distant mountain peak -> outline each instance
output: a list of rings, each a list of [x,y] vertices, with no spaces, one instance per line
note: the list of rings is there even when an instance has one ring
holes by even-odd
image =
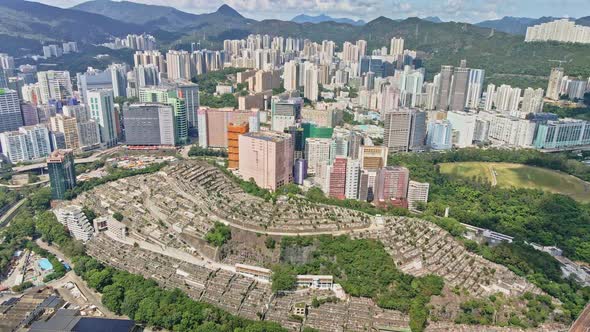
[[[237,11],[228,5],[226,4],[224,4],[218,8],[216,12],[225,16],[227,16],[243,18],[243,16]]]
[[[303,14],[298,15],[291,19],[292,22],[299,23],[313,23],[315,24],[325,22],[330,22],[343,23],[360,26],[366,23],[362,20],[356,20],[348,18],[334,18],[323,13],[322,14],[315,16]]]

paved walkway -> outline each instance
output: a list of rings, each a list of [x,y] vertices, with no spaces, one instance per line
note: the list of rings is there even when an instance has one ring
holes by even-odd
[[[180,260],[189,263],[197,265],[212,270],[221,269],[235,273],[236,271],[234,266],[217,262],[200,255],[198,257],[194,255],[175,248],[168,247],[164,247],[138,239],[128,239],[124,240],[117,237],[107,231],[103,233],[112,240],[132,246],[136,244],[142,249]]]

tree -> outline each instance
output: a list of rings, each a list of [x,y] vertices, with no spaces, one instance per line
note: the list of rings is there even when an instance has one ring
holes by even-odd
[[[285,291],[292,290],[296,287],[296,273],[294,269],[290,266],[282,264],[278,264],[273,266],[272,270],[271,283],[272,283],[271,288],[273,292]]]
[[[226,243],[231,237],[231,231],[230,227],[223,224],[219,222],[216,222],[213,228],[209,230],[205,236],[205,240],[210,244],[215,245],[213,246],[219,247]]]
[[[39,189],[29,196],[29,201],[33,209],[38,211],[47,209],[50,207],[51,195],[51,189],[48,187],[44,187]]]
[[[124,219],[124,217],[120,212],[116,212],[111,216],[115,219],[120,222]]]
[[[266,248],[273,250],[275,249],[276,243],[276,242],[272,237],[268,236],[265,240],[265,244]]]

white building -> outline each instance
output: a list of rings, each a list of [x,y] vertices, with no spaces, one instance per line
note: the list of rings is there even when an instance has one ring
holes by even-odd
[[[408,208],[411,210],[415,210],[417,207],[419,202],[427,203],[428,199],[429,189],[429,183],[423,183],[411,180],[410,179],[408,190]]]
[[[486,121],[488,125],[487,134],[487,139],[493,144],[514,147],[531,148],[533,143],[535,133],[536,125],[533,121],[528,120],[491,111],[491,112],[482,111],[477,115],[478,120]]]
[[[95,120],[99,127],[100,135],[102,144],[108,147],[111,147],[117,144],[117,137],[116,114],[114,106],[114,98],[112,90],[107,89],[88,91],[88,104],[90,111],[91,118]]]
[[[590,27],[578,25],[568,19],[561,19],[550,22],[528,27],[526,33],[525,42],[550,41],[555,41],[573,43],[583,43],[585,44],[590,43]]]
[[[126,239],[128,232],[127,227],[121,222],[115,219],[111,216],[102,216],[94,219],[93,224],[94,228],[94,232],[97,233],[104,231],[108,232],[111,235],[122,240]]]
[[[400,55],[403,55],[404,51],[404,39],[400,37],[400,38],[395,37],[391,39],[390,48],[390,55],[396,57]]]
[[[305,145],[305,158],[308,162],[308,173],[313,174],[317,172],[322,164],[327,164],[330,159],[330,153],[333,140],[329,138],[307,138]]]
[[[358,199],[359,186],[360,174],[360,160],[348,158],[346,166],[346,171],[345,194],[346,199]]]
[[[48,129],[42,125],[21,127],[16,131],[0,133],[0,142],[3,153],[13,164],[21,161],[31,161],[46,158],[51,152],[51,146]]]
[[[476,119],[476,114],[462,111],[449,111],[447,114],[447,119],[451,124],[453,131],[453,141],[454,145],[460,148],[468,147],[472,145],[474,136]]]
[[[81,207],[76,205],[71,205],[66,207],[55,209],[53,211],[58,221],[63,225],[67,227],[70,233],[74,238],[83,242],[86,242],[92,238],[93,234],[93,229],[86,216],[83,212]]]
[[[41,103],[46,104],[51,100],[63,100],[73,96],[73,91],[69,71],[43,71],[37,73],[38,80],[41,96]]]

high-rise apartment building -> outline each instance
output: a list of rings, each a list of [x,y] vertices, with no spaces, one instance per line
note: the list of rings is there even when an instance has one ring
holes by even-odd
[[[66,149],[74,150],[80,148],[80,141],[78,129],[78,123],[76,118],[72,117],[65,116],[62,114],[58,114],[50,118],[49,127],[52,132],[58,132],[63,134]]]
[[[398,56],[403,55],[404,51],[404,39],[402,38],[395,37],[391,39],[390,48],[390,55],[397,57]]]
[[[195,73],[195,69],[191,65],[191,56],[189,52],[183,51],[169,50],[166,55],[167,75],[168,79],[175,80],[179,79],[190,80]]]
[[[21,127],[16,131],[11,131],[0,133],[0,142],[2,149],[2,153],[13,163],[17,163],[23,161],[33,161],[47,157],[51,151],[51,144],[48,129],[42,125]]]
[[[72,150],[55,150],[47,160],[47,164],[50,181],[51,193],[52,199],[57,200],[62,200],[66,198],[66,191],[73,189],[76,185],[76,176],[74,156]]]
[[[171,146],[175,145],[175,122],[173,106],[159,103],[144,103],[142,104],[131,104],[124,112],[124,119],[126,142],[129,145],[158,145]]]
[[[319,96],[319,88],[318,75],[319,75],[317,67],[314,65],[309,65],[305,71],[304,97],[308,99],[313,102],[317,101]]]
[[[73,91],[69,71],[43,71],[37,73],[37,75],[41,96],[41,103],[46,104],[51,100],[56,100],[61,101],[73,96]]]
[[[281,186],[292,182],[293,178],[292,174],[294,161],[293,158],[293,146],[291,134],[271,132],[253,132],[244,134],[239,136],[239,172],[242,177],[246,179],[254,179],[257,185],[264,189],[275,190]]]
[[[361,169],[360,160],[356,159],[348,158],[346,165],[346,177],[345,194],[345,198],[350,199],[358,199],[360,179]]]
[[[544,90],[540,88],[536,89],[528,88],[524,90],[524,95],[522,101],[521,111],[525,113],[538,113],[543,111],[543,107],[544,103],[543,98],[544,94]]]
[[[548,87],[546,93],[546,97],[553,100],[559,100],[559,97],[561,89],[562,80],[564,75],[564,70],[560,66],[556,68],[552,68],[548,83]]]
[[[321,165],[328,163],[331,158],[330,154],[333,141],[331,138],[307,138],[305,145],[305,159],[307,160],[309,173],[315,174],[319,170]]]
[[[17,130],[19,127],[23,126],[23,119],[21,113],[21,111],[18,94],[15,90],[0,89],[0,132],[13,131]]]
[[[467,90],[466,107],[472,109],[478,109],[481,99],[485,77],[485,70],[481,69],[470,69],[469,71],[468,86]]]
[[[292,60],[284,64],[284,87],[286,91],[293,91],[298,89],[298,65],[296,61]]]

